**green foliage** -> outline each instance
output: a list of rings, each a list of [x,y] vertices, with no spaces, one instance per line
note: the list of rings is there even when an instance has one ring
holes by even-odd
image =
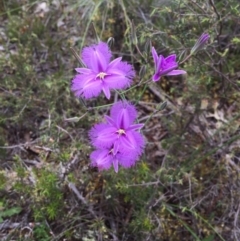
[[[11,217],[15,215],[20,213],[22,210],[22,208],[20,207],[14,207],[4,210],[3,203],[0,203],[0,223],[3,222],[3,218],[6,218]]]
[[[36,169],[36,181],[37,179],[36,185],[33,191],[35,195],[34,196],[35,200],[33,205],[34,211],[34,215],[37,220],[42,220],[45,216],[51,220],[52,220],[59,216],[61,212],[61,210],[63,206],[62,193],[59,187],[58,186],[58,178],[56,174],[51,172],[47,170],[42,169],[40,172]]]
[[[1,221],[8,218],[10,222],[21,222],[26,219],[35,224],[32,234],[24,234],[30,240],[52,240],[54,233],[54,240],[143,240],[196,241],[229,240],[229,237],[239,238],[236,228],[238,223],[235,207],[239,202],[239,129],[239,55],[240,51],[239,28],[239,4],[237,0],[223,1],[200,1],[186,0],[162,1],[142,0],[98,1],[72,0],[66,1],[2,0],[0,4],[0,159],[0,197],[3,202],[0,213]],[[143,131],[147,141],[145,154],[135,167],[128,169],[120,169],[118,175],[112,170],[100,172],[89,166],[89,156],[91,149],[87,133],[91,126],[102,119],[113,99],[109,102],[102,97],[86,102],[86,106],[72,95],[69,87],[78,63],[71,54],[70,47],[74,47],[78,54],[83,46],[95,43],[99,39],[106,41],[110,36],[115,39],[112,49],[115,57],[120,56],[134,65],[136,72],[136,78],[132,87],[125,91],[126,98],[135,102],[140,114],[140,122],[146,123]],[[145,84],[154,72],[150,46],[155,46],[158,53],[166,56],[176,52],[180,69],[186,70],[188,74],[182,78],[178,77],[164,77],[157,83]],[[204,49],[185,61],[193,45],[202,32],[208,32],[212,38]],[[23,234],[21,230],[16,229],[15,240]],[[76,190],[69,188],[70,182],[75,184]],[[87,108],[106,105],[106,108]],[[165,108],[158,106],[164,103]]]
[[[0,174],[0,189],[4,189],[7,179],[4,172],[1,171]]]
[[[150,232],[154,227],[151,220],[150,221],[150,217],[148,217],[146,211],[142,209],[134,213],[133,220],[131,222],[129,226],[133,233],[139,233]]]
[[[44,241],[50,241],[51,239],[51,235],[49,234],[50,232],[49,228],[44,224],[39,224],[41,225],[36,226],[33,231],[33,235],[35,239],[35,240]]]

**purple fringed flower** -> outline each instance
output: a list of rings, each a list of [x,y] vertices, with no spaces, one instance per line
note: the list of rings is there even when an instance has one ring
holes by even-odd
[[[89,135],[92,143],[94,147],[99,148],[91,154],[92,165],[99,166],[100,169],[107,169],[113,164],[116,173],[118,169],[118,164],[122,165],[123,167],[127,168],[135,164],[136,161],[142,153],[145,144],[143,137],[138,131],[143,127],[143,124],[134,124],[137,114],[135,107],[126,101],[119,101],[113,105],[110,112],[110,116],[105,116],[106,123],[97,124],[91,129]]]
[[[72,81],[71,89],[77,97],[83,96],[87,99],[98,96],[102,90],[108,100],[110,97],[110,89],[123,89],[130,86],[131,82],[135,75],[132,65],[122,61],[122,58],[120,57],[110,62],[112,55],[110,49],[106,43],[100,42],[99,44],[90,46],[83,49],[82,54],[82,58],[83,62],[86,66],[86,68],[75,68],[78,73]]]
[[[209,34],[205,33],[203,33],[199,38],[195,44],[192,48],[191,50],[191,54],[192,54],[204,48],[205,44],[206,44],[210,37]]]
[[[126,102],[117,102],[112,108],[110,112],[110,116],[105,116],[106,123],[96,124],[90,131],[90,137],[94,146],[98,148],[111,148],[113,145],[113,154],[115,154],[121,149],[122,152],[126,151],[133,150],[140,154],[142,153],[142,147],[144,143],[142,136],[139,131],[143,126],[143,124],[135,124],[133,123],[137,117],[137,113],[134,106]]]
[[[158,56],[156,51],[154,47],[152,47],[152,53],[155,66],[155,73],[152,78],[155,82],[159,80],[160,80],[161,76],[168,75],[170,76],[175,75],[185,74],[187,72],[183,70],[176,70],[174,69],[178,68],[178,64],[176,61],[176,56],[177,55],[173,54],[165,58],[161,55]]]
[[[105,148],[103,149],[99,149],[92,152],[90,156],[91,161],[91,165],[94,166],[98,167],[99,170],[106,170],[110,168],[113,165],[115,172],[118,172],[119,165],[120,165],[126,168],[129,168],[134,165],[139,156],[135,152],[130,150],[127,152],[121,153],[123,152],[119,151],[114,156],[113,149],[111,148]]]
[[[92,162],[91,163],[92,166],[94,166],[98,167],[99,170],[108,169],[113,165],[117,169],[116,173],[118,170],[118,160],[117,155],[113,155],[112,150],[110,149],[98,149],[100,150],[96,150],[91,153],[90,158]]]

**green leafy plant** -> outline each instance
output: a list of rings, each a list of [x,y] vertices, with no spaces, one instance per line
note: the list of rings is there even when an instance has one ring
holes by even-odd
[[[33,235],[36,240],[43,241],[49,241],[51,240],[51,236],[49,232],[49,228],[44,224],[39,224],[41,225],[36,226],[33,231]]]
[[[3,218],[7,218],[6,217],[8,218],[20,213],[22,210],[22,208],[20,207],[14,207],[5,209],[2,207],[0,207],[0,223],[3,222]]]

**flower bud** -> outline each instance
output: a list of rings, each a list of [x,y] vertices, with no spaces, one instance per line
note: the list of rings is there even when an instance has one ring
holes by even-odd
[[[159,110],[160,111],[164,110],[167,106],[167,101],[163,101],[165,102],[161,103]]]
[[[115,42],[115,39],[113,37],[109,37],[111,38],[108,38],[107,43],[110,49],[111,49]]]
[[[81,58],[73,47],[71,48],[70,48],[73,54],[80,64],[81,67],[86,67],[84,63]]]
[[[152,47],[151,39],[147,39],[147,40],[144,46],[144,51],[147,53],[151,53]]]
[[[146,71],[146,65],[142,65],[140,69],[139,74],[140,79],[143,79],[144,75],[145,77]]]
[[[134,45],[137,45],[138,43],[138,41],[136,33],[135,25],[134,24],[132,20],[131,27],[131,40]]]
[[[192,48],[191,51],[191,56],[194,52],[195,53],[200,50],[204,48],[205,44],[206,44],[210,37],[209,34],[205,33],[203,33],[199,38],[195,44]]]

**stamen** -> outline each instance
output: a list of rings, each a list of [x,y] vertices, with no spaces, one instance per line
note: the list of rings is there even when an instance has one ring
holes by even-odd
[[[126,134],[124,129],[119,129],[117,132],[119,135]]]
[[[98,78],[99,77],[102,81],[104,78],[107,74],[103,72],[101,72],[95,77]]]

